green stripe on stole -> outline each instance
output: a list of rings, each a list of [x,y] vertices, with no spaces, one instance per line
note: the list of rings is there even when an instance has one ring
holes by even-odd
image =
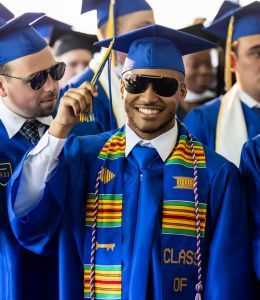
[[[178,143],[170,155],[165,164],[164,173],[164,199],[162,205],[162,234],[161,238],[162,242],[162,279],[163,289],[167,294],[170,290],[176,299],[183,299],[186,294],[172,288],[176,277],[188,273],[186,277],[189,282],[188,286],[186,290],[188,297],[193,297],[194,289],[197,278],[197,267],[195,254],[196,250],[196,237],[197,233],[194,204],[194,196],[192,187],[194,176],[191,149],[186,130],[179,124],[181,130],[181,134]],[[106,177],[111,180],[101,180],[101,184],[99,194],[99,207],[97,221],[97,243],[99,243],[99,236],[108,237],[114,236],[113,240],[122,243],[122,232],[121,228],[122,222],[123,188],[123,176],[117,175],[123,173],[124,167],[125,139],[124,126],[108,140],[103,147],[98,157],[103,163],[103,168],[106,169]],[[199,189],[200,200],[199,210],[200,214],[202,245],[205,234],[206,223],[207,206],[205,202],[206,198],[207,183],[205,154],[202,144],[196,141],[194,145],[199,176]],[[93,205],[95,197],[94,188],[93,193],[89,193],[86,205],[86,225],[89,231],[92,232]],[[186,264],[173,259],[172,252],[185,251],[191,251],[194,255],[194,259],[193,264],[189,264],[190,260]],[[102,295],[96,292],[96,299],[116,299],[121,299],[122,291],[118,292],[118,285],[115,290],[116,294],[112,293],[113,287],[103,289],[108,292]],[[115,266],[121,266],[121,257],[116,256],[111,264],[111,251],[102,252],[109,256],[108,260],[110,264],[105,265],[101,265],[98,260],[98,249],[95,263],[101,267],[107,268]],[[111,239],[104,243],[100,247],[105,247],[110,243]],[[121,270],[117,279],[121,282],[122,278]],[[107,177],[107,172],[112,172],[114,176]],[[85,275],[85,284],[90,276]],[[180,242],[175,249],[174,249],[176,241]],[[88,293],[85,293],[85,297],[88,298]],[[168,293],[165,298],[169,297]],[[111,297],[111,293],[115,296]],[[201,193],[201,190],[206,192]]]

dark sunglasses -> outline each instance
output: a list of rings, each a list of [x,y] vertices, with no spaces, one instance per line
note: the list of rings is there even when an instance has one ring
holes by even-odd
[[[124,89],[125,87],[126,91],[132,94],[137,94],[145,92],[150,84],[151,84],[154,92],[158,95],[164,97],[171,97],[177,92],[179,85],[185,81],[180,81],[176,80],[178,79],[159,76],[155,76],[136,74],[129,74],[122,78],[124,85]]]
[[[63,62],[59,62],[61,63],[58,63],[52,67],[46,70],[39,71],[39,72],[35,74],[32,78],[28,79],[26,79],[9,75],[10,74],[0,74],[1,75],[16,79],[19,79],[31,84],[31,88],[34,90],[38,90],[43,87],[47,80],[48,76],[48,74],[50,74],[53,80],[57,81],[61,79],[63,77],[66,67],[65,63]]]

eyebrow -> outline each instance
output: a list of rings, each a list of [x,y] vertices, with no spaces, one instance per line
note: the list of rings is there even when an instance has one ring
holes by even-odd
[[[59,63],[59,62],[56,61],[51,67],[44,69],[38,71],[28,75],[27,78],[27,79],[31,78],[35,75],[42,71],[47,70],[48,70]]]
[[[258,45],[255,45],[249,48],[248,51],[249,52],[256,50],[259,50],[260,48],[260,44],[256,44]]]

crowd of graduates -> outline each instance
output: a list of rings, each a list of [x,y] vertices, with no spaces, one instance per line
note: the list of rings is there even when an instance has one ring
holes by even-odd
[[[260,299],[260,31],[260,2],[256,1],[244,6],[230,0],[224,1],[212,21],[198,18],[185,28],[167,28],[156,23],[153,10],[146,0],[82,0],[82,14],[93,10],[97,11],[98,36],[74,31],[72,26],[39,13],[25,13],[17,17],[0,3],[0,300],[77,300],[81,299],[168,300],[204,299],[243,300]]]

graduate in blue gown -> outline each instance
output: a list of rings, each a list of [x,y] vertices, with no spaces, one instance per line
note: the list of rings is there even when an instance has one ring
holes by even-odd
[[[41,87],[38,83],[45,83],[43,73],[38,72],[53,67],[56,63],[44,39],[28,24],[44,15],[37,13],[26,13],[15,19],[9,14],[5,13],[6,19],[0,17],[0,96],[0,183],[0,300],[12,300],[57,299],[58,295],[57,285],[57,271],[55,274],[55,265],[57,261],[54,256],[41,257],[23,248],[16,240],[11,229],[7,211],[7,185],[13,172],[25,153],[37,142],[50,124],[52,119],[50,115],[54,108],[58,95],[58,81],[50,77],[47,84]],[[37,84],[38,89],[33,88]]]
[[[60,299],[123,299],[127,300],[200,299],[210,300],[215,299],[231,300],[252,299],[247,211],[238,170],[234,165],[193,138],[175,118],[179,102],[185,100],[186,90],[182,55],[213,47],[212,43],[193,36],[158,25],[152,25],[115,38],[113,49],[128,53],[122,73],[121,92],[128,119],[127,124],[120,129],[94,136],[66,138],[70,130],[79,119],[79,113],[87,113],[91,94],[96,95],[95,88],[87,82],[77,94],[77,89],[69,90],[60,105],[57,115],[48,132],[18,167],[10,182],[9,216],[14,233],[21,244],[32,251],[47,255],[56,250],[59,254],[59,280]],[[110,39],[100,42],[101,47],[109,47]],[[29,177],[33,177],[33,182],[29,182]],[[34,171],[41,169],[41,173]]]
[[[230,33],[232,48],[231,54],[226,59],[226,63],[231,57],[231,65],[227,66],[227,79],[231,76],[230,70],[233,69],[236,76],[237,83],[222,97],[195,109],[186,116],[184,122],[190,131],[205,144],[239,166],[240,156],[242,147],[246,140],[255,136],[260,133],[260,118],[259,109],[260,105],[259,74],[259,58],[260,30],[260,4],[258,0],[248,5],[233,11],[214,21],[207,31],[221,38],[225,38]]]
[[[249,201],[250,209],[250,222],[252,238],[253,258],[253,265],[257,280],[258,294],[258,298],[260,295],[260,237],[259,239],[260,223],[259,215],[260,209],[260,134],[254,138],[248,140],[244,146],[242,151],[240,168],[246,187],[247,196]]]
[[[97,10],[97,15],[98,37],[101,39],[109,38],[116,34],[121,34],[147,25],[154,24],[154,20],[152,8],[150,6],[145,0],[135,0],[131,1],[125,0],[119,0],[115,1],[107,0],[102,1],[96,0],[82,0],[82,14],[93,10]],[[111,95],[108,81],[107,70],[108,66],[106,65],[103,73],[96,83],[98,87],[98,96],[93,99],[93,106],[95,121],[100,132],[111,130],[122,126],[125,122],[125,114],[119,92],[119,82],[124,58],[121,54],[117,54],[116,58],[113,62],[111,68],[110,77],[112,88]],[[95,54],[89,65],[89,67],[69,81],[68,85],[61,89],[60,97],[71,87],[78,87],[85,81],[91,81],[99,65],[102,56],[102,52]],[[113,15],[111,15],[111,4],[113,7]],[[83,126],[82,124],[78,124],[75,128]]]

